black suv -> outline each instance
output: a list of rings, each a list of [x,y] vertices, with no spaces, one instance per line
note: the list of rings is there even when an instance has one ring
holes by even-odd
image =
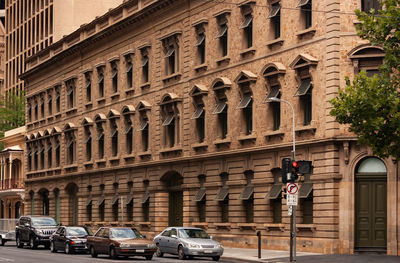
[[[39,245],[43,245],[48,249],[50,245],[50,237],[57,229],[57,225],[56,221],[52,218],[47,216],[22,216],[19,220],[15,230],[17,247],[22,248],[25,243],[29,244],[30,248],[35,249]]]

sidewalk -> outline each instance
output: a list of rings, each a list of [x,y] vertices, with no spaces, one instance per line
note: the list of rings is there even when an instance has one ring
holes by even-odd
[[[384,254],[374,254],[366,253],[354,255],[327,255],[314,253],[300,252],[296,252],[296,262],[301,263],[334,263],[338,262],[343,263],[377,263],[381,262],[388,263],[400,263],[400,257],[396,256],[388,256]],[[221,258],[222,260],[230,262],[265,262],[272,263],[289,262],[289,251],[267,250],[261,250],[261,259],[258,258],[258,250],[256,249],[233,248],[225,247],[223,256]]]

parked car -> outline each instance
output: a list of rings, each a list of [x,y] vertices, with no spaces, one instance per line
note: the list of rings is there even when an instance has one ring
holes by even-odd
[[[50,245],[50,236],[56,231],[58,227],[56,222],[53,218],[46,216],[21,216],[17,224],[15,233],[17,246],[18,248],[22,248],[25,244],[29,244],[30,248],[34,249],[40,245],[44,245],[47,249]]]
[[[15,240],[15,228],[16,224],[18,221],[18,219],[8,219],[2,218],[4,219],[0,219],[0,246],[4,246],[6,242],[10,241]]]
[[[87,246],[89,250],[92,257],[97,257],[98,254],[108,254],[112,258],[116,258],[119,256],[123,256],[127,257],[132,256],[144,256],[147,260],[151,260],[157,248],[153,241],[146,239],[139,231],[134,228],[122,227],[102,227],[92,236],[87,237]]]
[[[67,254],[78,252],[87,252],[88,250],[86,246],[87,237],[94,234],[92,232],[89,228],[78,226],[60,226],[57,230],[50,238],[50,248],[51,252],[55,253],[59,250],[63,250]]]
[[[177,255],[182,260],[187,257],[191,258],[195,257],[211,257],[215,261],[219,261],[220,257],[223,253],[223,246],[218,242],[214,240],[201,228],[181,227],[168,227],[153,239],[157,246],[157,250],[156,255],[161,258],[165,253]]]

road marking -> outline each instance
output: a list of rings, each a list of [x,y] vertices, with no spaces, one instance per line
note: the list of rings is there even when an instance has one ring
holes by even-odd
[[[0,262],[13,262],[16,260],[12,259],[4,258],[0,257]]]

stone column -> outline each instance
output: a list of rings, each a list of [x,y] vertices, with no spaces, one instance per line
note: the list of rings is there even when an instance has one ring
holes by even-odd
[[[9,164],[8,170],[9,168],[9,180],[8,187],[10,190],[12,186],[11,182],[12,178],[12,155],[10,152],[9,158],[9,162],[8,166]]]
[[[161,232],[164,228],[168,226],[168,207],[169,193],[167,192],[158,192],[154,193],[154,200],[150,200],[154,202],[154,229],[155,233],[157,233]]]

